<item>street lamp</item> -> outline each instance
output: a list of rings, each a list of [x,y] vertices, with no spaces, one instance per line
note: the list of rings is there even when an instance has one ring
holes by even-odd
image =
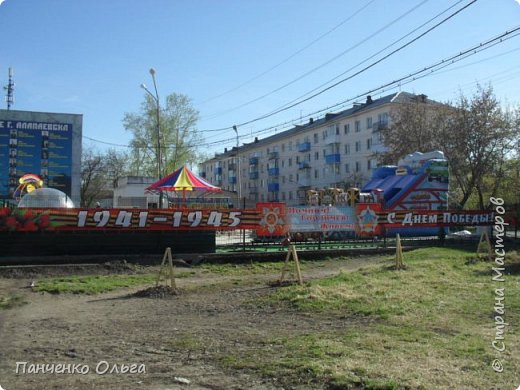
[[[140,85],[154,100],[156,104],[156,121],[157,143],[157,171],[158,179],[161,179],[162,175],[161,163],[162,163],[161,153],[160,132],[160,104],[155,75],[156,72],[154,68],[150,68],[149,73],[151,74],[154,86],[155,91],[155,95],[150,92],[144,83]],[[163,198],[162,190],[159,193],[159,208],[162,208]]]
[[[236,135],[236,148],[237,168],[237,189],[238,203],[237,205],[240,209],[241,205],[241,191],[240,172],[240,168],[239,147],[239,137],[237,127],[236,125],[233,125],[233,130],[235,131]]]

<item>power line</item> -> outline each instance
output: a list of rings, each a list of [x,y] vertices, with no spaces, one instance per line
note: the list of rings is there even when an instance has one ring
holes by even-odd
[[[345,74],[361,65],[404,39],[439,17],[447,12],[456,6],[464,0],[460,0],[420,25],[414,29],[393,42],[377,52],[350,68],[326,82],[300,96],[297,98],[275,109],[270,113],[272,113],[293,103],[333,81]],[[202,132],[220,132],[229,130],[233,127],[229,126],[227,127],[218,128],[212,129],[206,129],[200,131]],[[381,31],[395,22],[397,19],[388,24],[378,31]],[[369,37],[357,44],[358,45],[362,42],[366,42],[370,37]],[[399,16],[403,18],[403,15]]]
[[[357,100],[360,98],[372,93],[380,93],[388,91],[400,85],[406,84],[431,75],[451,65],[504,42],[517,36],[520,35],[520,25],[512,29],[469,48],[449,57],[409,74],[359,94],[355,96],[309,114],[299,119],[302,119],[337,108]],[[274,125],[252,133],[253,134],[260,134],[281,128],[281,130],[288,125],[293,125],[299,120],[294,119]],[[113,146],[125,147],[130,148],[134,146],[117,144],[98,140],[84,135],[83,137],[93,141]],[[211,146],[235,140],[235,136],[233,138],[195,145],[200,147],[205,146]],[[165,145],[164,148],[176,147],[174,145]]]
[[[269,73],[275,69],[286,63],[290,60],[310,47],[325,37],[333,32],[356,16],[373,3],[376,0],[370,0],[370,1],[331,29],[321,35],[303,47],[273,66],[239,85],[228,90],[220,94],[207,99],[198,104],[204,104],[210,101],[214,100],[237,90]]]
[[[476,2],[478,0],[474,0],[458,10],[416,37],[374,62],[351,75],[337,82],[306,98],[300,100],[288,106],[256,118],[236,125],[241,126],[256,122],[287,110],[312,99],[341,84],[355,77],[373,67],[393,55],[410,45],[452,18]]]
[[[430,0],[423,0],[423,1],[410,9],[378,30],[354,45],[316,67],[310,70],[294,79],[267,93],[237,106],[220,112],[209,116],[203,119],[212,119],[219,116],[236,110],[256,102],[281,90],[299,81],[343,56],[349,52],[365,43],[375,36],[379,34],[411,13]]]
[[[355,101],[362,97],[372,93],[381,93],[393,89],[399,85],[403,85],[431,75],[438,71],[475,54],[481,51],[488,49],[515,37],[519,35],[520,25],[511,30],[503,33],[497,36],[458,53],[428,66],[375,88],[359,94],[353,97],[306,115],[300,119],[311,117],[318,114],[335,109]],[[253,134],[259,134],[271,131],[280,128],[282,129],[288,125],[294,126],[296,119],[292,119],[263,129],[256,132]],[[205,144],[209,146],[221,143],[233,141],[233,138],[228,139]]]
[[[275,109],[274,111],[285,107],[324,87],[328,84],[360,66],[383,52],[414,33],[450,10],[456,6],[464,0],[459,0],[458,2],[452,5],[420,25],[414,29],[370,56],[336,76],[326,82],[321,84],[313,89],[309,91],[287,103]]]

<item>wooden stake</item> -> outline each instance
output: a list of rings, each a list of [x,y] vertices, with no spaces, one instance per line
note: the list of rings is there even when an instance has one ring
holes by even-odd
[[[401,241],[400,236],[399,234],[396,234],[396,264],[395,266],[396,270],[400,270],[405,268],[403,261],[403,257]]]
[[[176,288],[176,285],[174,275],[173,261],[172,257],[171,248],[167,247],[164,253],[156,284],[156,286],[159,286],[163,272],[164,268],[168,267],[170,282],[170,287],[175,288]],[[166,260],[168,260],[168,263],[166,263]]]
[[[487,245],[487,257],[489,261],[493,261],[493,254],[491,242],[488,234],[487,230],[483,230],[478,244],[477,249],[476,257],[479,258],[482,252],[482,249],[481,251],[483,245]]]
[[[280,283],[282,283],[285,277],[286,272],[288,271],[289,261],[292,256],[295,266],[295,268],[299,284],[303,286],[303,281],[301,272],[300,265],[296,249],[294,244],[289,244],[284,266],[282,270],[282,274],[279,280]]]

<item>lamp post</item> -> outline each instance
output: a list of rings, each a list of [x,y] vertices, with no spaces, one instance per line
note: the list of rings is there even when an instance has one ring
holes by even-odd
[[[155,75],[156,72],[154,68],[150,68],[149,73],[151,74],[154,86],[155,95],[150,92],[144,83],[140,85],[154,100],[156,104],[156,121],[157,143],[157,171],[158,179],[161,179],[162,175],[162,171],[161,166],[162,165],[160,135],[160,104]],[[159,193],[159,208],[162,208],[163,204],[163,195],[161,190]]]
[[[239,147],[239,137],[237,127],[236,125],[233,125],[233,130],[235,131],[236,135],[236,149],[237,169],[237,192],[238,202],[237,206],[241,208],[241,187],[240,172],[240,168]]]

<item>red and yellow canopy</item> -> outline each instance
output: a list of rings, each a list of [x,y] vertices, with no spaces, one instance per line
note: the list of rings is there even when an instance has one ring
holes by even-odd
[[[154,183],[145,189],[150,192],[172,191],[191,191],[214,192],[221,192],[222,190],[218,187],[211,184],[193,173],[185,165],[167,176]]]

